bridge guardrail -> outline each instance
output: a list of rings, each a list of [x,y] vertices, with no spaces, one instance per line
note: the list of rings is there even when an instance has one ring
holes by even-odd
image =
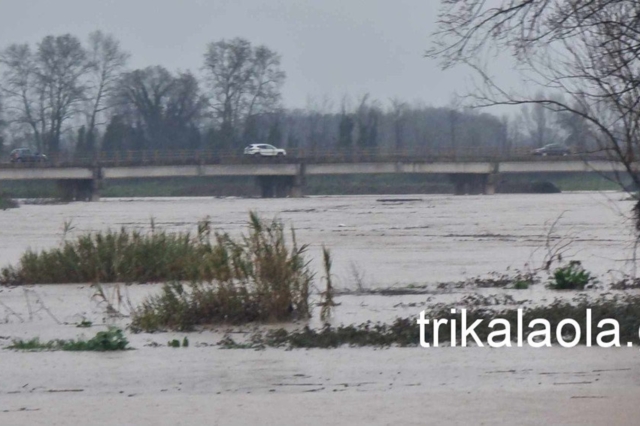
[[[99,166],[108,167],[146,165],[186,165],[209,164],[254,164],[262,162],[295,163],[301,162],[310,163],[349,163],[403,161],[408,162],[417,161],[440,162],[482,162],[527,161],[608,160],[606,153],[592,153],[587,156],[576,154],[568,156],[533,156],[528,149],[511,150],[507,154],[496,149],[472,148],[455,151],[448,149],[411,149],[389,152],[381,150],[313,150],[288,148],[286,157],[252,157],[233,151],[199,150],[150,150],[128,151],[101,151],[91,156],[50,155],[49,161],[41,163],[2,163],[0,167],[94,167]]]

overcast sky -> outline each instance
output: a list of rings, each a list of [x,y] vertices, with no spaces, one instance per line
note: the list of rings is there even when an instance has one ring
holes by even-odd
[[[424,58],[424,52],[429,46],[429,35],[434,29],[439,1],[435,0],[9,0],[0,0],[0,47],[13,43],[36,42],[46,35],[71,33],[83,39],[91,32],[98,29],[115,35],[132,55],[130,66],[134,68],[160,64],[172,70],[192,70],[199,73],[207,43],[241,36],[256,44],[263,44],[282,55],[282,66],[287,75],[283,91],[285,107],[305,107],[309,98],[319,99],[330,97],[336,107],[344,93],[356,98],[366,93],[384,102],[393,97],[438,106],[449,104],[455,91],[463,92],[468,83],[466,70],[442,71],[434,61]]]

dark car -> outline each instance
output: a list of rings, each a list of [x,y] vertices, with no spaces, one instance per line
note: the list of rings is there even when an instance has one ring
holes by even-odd
[[[10,159],[11,163],[36,162],[46,162],[48,159],[46,155],[37,152],[33,152],[30,148],[18,148],[11,151],[10,155]]]
[[[565,156],[571,154],[571,150],[566,146],[562,144],[549,144],[537,149],[536,149],[531,152],[533,155],[546,156],[553,156],[551,155],[560,156]]]

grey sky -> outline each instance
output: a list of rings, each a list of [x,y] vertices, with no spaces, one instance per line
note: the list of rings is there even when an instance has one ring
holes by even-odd
[[[304,107],[309,97],[320,99],[328,95],[337,107],[344,93],[354,98],[369,92],[373,98],[386,102],[391,96],[437,106],[449,103],[455,90],[464,91],[466,71],[460,70],[441,72],[436,63],[422,56],[429,45],[429,34],[433,31],[439,1],[431,0],[117,0],[0,0],[0,47],[17,42],[35,43],[48,34],[72,33],[84,39],[91,31],[99,29],[115,35],[132,55],[131,68],[159,64],[171,69],[190,69],[198,73],[207,43],[225,38],[244,37],[256,44],[264,44],[281,54],[287,78],[283,91],[285,107]]]

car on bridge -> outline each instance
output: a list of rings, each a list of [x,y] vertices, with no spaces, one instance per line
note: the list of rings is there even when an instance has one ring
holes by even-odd
[[[18,148],[11,151],[10,156],[10,162],[13,163],[38,162],[44,162],[48,161],[47,156],[38,152],[34,152],[28,148]]]
[[[550,156],[554,155],[559,156],[565,156],[571,154],[571,151],[566,145],[554,143],[555,144],[549,144],[537,149],[533,150],[530,154],[541,156]]]
[[[286,150],[278,148],[268,144],[251,144],[243,150],[245,155],[268,157],[267,156],[281,157],[286,156]]]

